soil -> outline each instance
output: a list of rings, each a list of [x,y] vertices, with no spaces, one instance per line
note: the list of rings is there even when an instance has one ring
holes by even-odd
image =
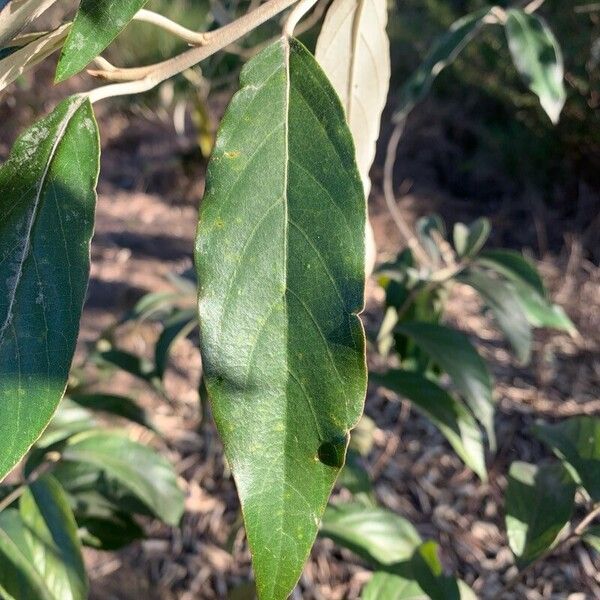
[[[439,107],[428,101],[411,121],[400,147],[396,176],[400,210],[408,222],[435,210],[454,222],[488,214],[494,223],[493,245],[501,243],[523,250],[536,260],[554,299],[563,305],[582,334],[576,339],[549,331],[536,332],[534,359],[528,368],[519,367],[473,293],[457,287],[450,298],[448,322],[470,334],[491,367],[496,381],[498,452],[488,457],[490,483],[482,483],[454,454],[439,432],[402,400],[371,386],[365,411],[376,423],[373,448],[363,461],[374,481],[378,502],[411,520],[422,535],[440,542],[445,567],[463,577],[481,598],[493,598],[516,572],[504,527],[503,498],[508,467],[515,459],[535,462],[551,456],[529,433],[529,426],[538,418],[552,419],[581,414],[600,415],[600,268],[592,261],[598,250],[591,226],[600,206],[600,196],[581,181],[581,211],[568,219],[543,207],[535,190],[520,191],[498,178],[494,193],[482,203],[448,192],[431,167],[443,160],[440,149],[451,145],[444,129],[435,125]],[[114,554],[86,551],[93,600],[203,600],[242,597],[252,574],[233,482],[223,459],[222,448],[210,417],[201,422],[197,392],[200,362],[194,339],[185,339],[176,345],[166,380],[167,400],[150,392],[127,375],[117,375],[103,390],[134,395],[152,414],[165,437],[161,440],[131,425],[131,434],[162,449],[175,466],[187,495],[185,515],[179,530],[148,522],[146,539]],[[192,130],[178,136],[169,118],[156,118],[154,111],[100,110],[103,156],[89,290],[76,358],[79,362],[100,334],[147,292],[172,288],[167,276],[190,268],[198,203],[202,195],[205,164],[197,151]],[[503,599],[600,599],[600,558],[578,543],[544,562]],[[326,540],[317,541],[293,599],[314,600],[356,599],[370,574],[365,563]],[[380,261],[394,257],[403,242],[385,206],[381,191],[381,156],[373,171],[373,191],[370,204]],[[3,126],[0,155],[4,156],[16,132],[52,102],[35,103],[26,89],[0,110]],[[118,342],[124,347],[149,356],[158,331],[151,324],[124,330]],[[381,318],[382,291],[370,282],[365,317],[367,327],[374,328]],[[222,111],[223,98],[215,99],[214,112]],[[577,518],[582,514],[583,498],[578,498]],[[470,182],[476,186],[480,173],[470,174]]]

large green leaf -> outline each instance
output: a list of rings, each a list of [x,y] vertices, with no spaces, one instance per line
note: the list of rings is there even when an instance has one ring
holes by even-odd
[[[476,417],[486,429],[491,449],[495,449],[494,416],[494,404],[492,396],[492,380],[485,363],[467,337],[461,332],[435,324],[416,322],[402,323],[396,327],[396,331],[411,338],[444,370],[450,375],[455,386],[464,397]]]
[[[147,0],[82,0],[65,44],[56,70],[56,82],[62,81],[82,70],[110,44],[129,23],[138,11],[146,4]]]
[[[89,274],[89,245],[93,229],[99,159],[98,133],[91,105],[85,97],[72,97],[62,102],[51,115],[33,125],[16,142],[8,159],[0,169],[0,396],[3,405],[0,414],[0,480],[15,465],[41,433],[49,421],[63,395],[79,329],[79,322]]]
[[[583,486],[595,502],[600,501],[600,419],[588,416],[572,417],[553,425],[541,423],[534,426],[533,431],[538,438],[547,444],[574,469]]]
[[[506,524],[509,544],[516,558],[518,566],[522,568],[533,561],[550,548],[559,533],[569,521],[573,509],[576,484],[561,463],[539,466],[521,462],[513,462],[510,468],[505,500]]]
[[[120,432],[108,431],[89,431],[70,438],[63,451],[63,460],[92,466],[103,471],[106,477],[115,480],[142,502],[159,518],[171,525],[177,525],[183,512],[183,494],[178,486],[176,475],[168,461],[152,449],[131,440]]]
[[[564,85],[564,67],[562,53],[557,40],[545,21],[537,15],[528,13],[520,9],[509,9],[507,13],[507,18],[505,27],[509,48],[516,68],[532,92],[538,96],[541,105],[553,123],[557,123],[566,100],[566,93]]]
[[[485,272],[469,268],[458,275],[456,279],[470,286],[478,292],[493,314],[498,325],[510,343],[520,363],[525,364],[529,363],[531,357],[532,335],[531,328],[515,288],[502,279],[492,277]]]
[[[322,513],[344,458],[350,429],[360,420],[366,389],[364,334],[357,313],[363,308],[365,201],[350,134],[338,98],[314,59],[298,41],[280,39],[247,63],[241,75],[242,88],[235,96],[223,120],[207,175],[207,192],[201,206],[196,253],[199,287],[199,311],[203,364],[214,415],[237,485],[254,562],[259,597],[265,600],[286,598],[295,584],[315,538]]]
[[[19,507],[20,515],[27,529],[25,536],[28,542],[33,566],[41,575],[55,600],[86,600],[88,591],[87,578],[78,537],[76,523],[65,493],[57,481],[52,476],[46,475],[30,485],[21,498]]]
[[[481,432],[474,418],[464,405],[435,383],[416,373],[397,370],[391,370],[382,375],[371,374],[372,381],[408,398],[415,407],[426,415],[440,430],[463,461],[478,474],[481,479],[487,480],[483,440]]]
[[[409,559],[421,542],[421,538],[411,523],[402,517],[386,509],[373,507],[369,508],[357,503],[329,505],[324,514],[320,535],[331,539],[341,546],[348,548],[369,562],[381,565],[389,565]]]
[[[447,66],[452,63],[468,43],[472,40],[482,27],[489,12],[489,7],[467,15],[458,20],[450,26],[449,30],[437,40],[421,64],[402,88],[400,103],[394,118],[398,120],[405,118],[415,105],[425,97],[439,73]]]

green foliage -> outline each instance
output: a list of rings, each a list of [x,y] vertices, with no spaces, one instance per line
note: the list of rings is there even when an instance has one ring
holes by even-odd
[[[0,395],[3,399],[0,427],[3,450],[0,454],[0,478],[4,477],[39,436],[50,420],[64,392],[76,342],[89,271],[90,241],[93,229],[99,159],[98,131],[89,101],[82,95],[61,102],[51,115],[31,126],[17,141],[9,157],[0,169],[0,318]]]
[[[284,598],[294,587],[315,537],[319,520],[345,456],[349,428],[356,424],[362,410],[366,381],[363,331],[356,315],[363,303],[365,210],[363,191],[342,109],[329,83],[310,54],[298,42],[280,39],[247,64],[241,76],[241,87],[223,120],[207,175],[207,190],[201,209],[196,255],[198,273],[201,344],[205,380],[213,411],[238,488],[260,596],[264,598]],[[285,546],[285,553],[272,552]]]
[[[510,468],[505,499],[506,505],[506,526],[510,546],[516,557],[518,566],[522,568],[528,565],[551,547],[560,532],[569,521],[573,510],[576,485],[564,467],[560,464],[537,466],[522,462],[513,462]]]
[[[595,502],[600,502],[600,418],[582,416],[572,418],[552,425],[541,423],[537,424],[533,429],[534,434],[551,448],[568,465],[573,469],[577,479]]]
[[[60,82],[74,75],[83,69],[112,42],[133,18],[138,11],[146,4],[147,0],[82,0],[69,34],[62,50],[56,73],[56,81]]]

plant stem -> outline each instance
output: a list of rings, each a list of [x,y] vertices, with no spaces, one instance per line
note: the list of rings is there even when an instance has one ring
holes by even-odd
[[[571,529],[562,540],[558,542],[555,546],[550,548],[510,579],[501,592],[494,597],[493,600],[500,600],[505,597],[505,594],[510,591],[529,573],[539,564],[545,560],[550,556],[561,550],[570,542],[576,538],[580,538],[591,523],[600,516],[600,503],[597,503],[587,516],[583,518],[581,522],[576,527]]]
[[[0,501],[0,512],[6,509],[22,495],[29,485],[33,483],[42,476],[52,470],[55,464],[60,458],[60,454],[57,452],[51,452],[46,455],[46,461],[34,469],[21,485],[16,488],[9,494],[5,498]]]
[[[262,5],[233,22],[207,34],[206,45],[194,47],[172,58],[154,65],[139,68],[110,70],[106,71],[89,71],[92,75],[112,81],[124,82],[97,88],[89,93],[89,99],[93,103],[106,98],[144,92],[149,90],[166,80],[188,69],[239,39],[263,23],[296,3],[299,0],[269,0]]]
[[[204,32],[196,32],[185,27],[177,23],[158,13],[144,9],[140,9],[134,17],[134,20],[151,24],[156,26],[180,38],[193,46],[201,46],[206,44],[210,36],[210,33]]]

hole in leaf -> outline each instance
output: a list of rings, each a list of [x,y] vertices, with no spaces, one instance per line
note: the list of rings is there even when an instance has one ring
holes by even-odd
[[[318,447],[318,457],[319,461],[328,466],[336,468],[342,468],[344,461],[346,446],[346,440],[343,436],[332,440],[324,442]]]

